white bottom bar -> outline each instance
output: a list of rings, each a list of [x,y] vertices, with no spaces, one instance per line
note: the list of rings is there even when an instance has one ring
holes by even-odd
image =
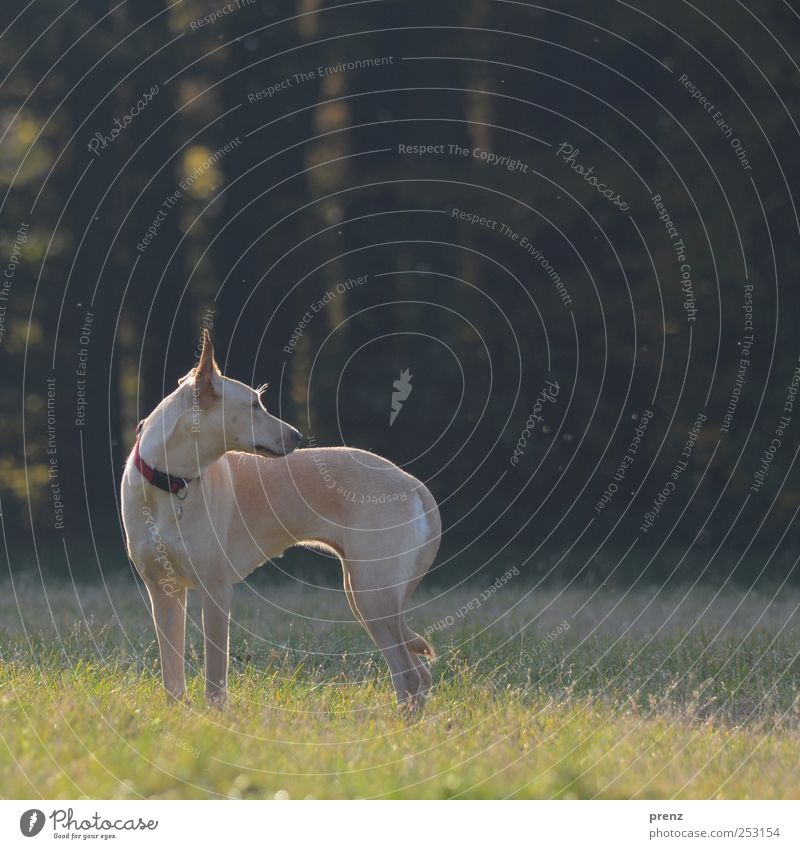
[[[640,849],[645,846],[682,847],[800,847],[800,802],[750,801],[630,801],[462,801],[458,802],[414,801],[285,801],[98,801],[53,802],[33,801],[0,801],[0,846],[64,845],[69,843],[177,848],[214,846],[227,847],[346,844],[349,849],[404,849],[442,845],[465,847],[520,846],[606,847]],[[28,837],[22,829],[38,832]]]

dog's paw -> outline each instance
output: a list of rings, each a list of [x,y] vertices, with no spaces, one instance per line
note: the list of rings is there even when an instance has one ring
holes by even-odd
[[[223,710],[227,705],[227,693],[223,693],[216,691],[218,692],[206,693],[206,702],[208,706],[217,710]]]
[[[179,694],[166,693],[166,699],[168,704],[175,705],[180,704],[191,708],[191,701],[186,693],[184,692]]]
[[[420,719],[424,711],[425,703],[425,696],[421,694],[416,694],[405,699],[398,704],[399,713],[405,719],[410,722]]]

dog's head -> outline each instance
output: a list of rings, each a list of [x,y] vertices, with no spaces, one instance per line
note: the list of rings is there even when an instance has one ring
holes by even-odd
[[[257,390],[222,374],[215,360],[213,346],[208,331],[204,329],[202,350],[197,366],[180,381],[179,391],[186,393],[190,409],[189,420],[191,433],[202,449],[201,453],[222,453],[233,450],[273,457],[288,455],[299,445],[302,436],[298,430],[268,412],[262,401],[264,386]]]

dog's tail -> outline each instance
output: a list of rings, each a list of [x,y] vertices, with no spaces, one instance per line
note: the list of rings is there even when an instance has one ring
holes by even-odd
[[[431,661],[436,660],[436,654],[434,649],[429,641],[406,626],[405,631],[405,642],[408,649],[415,654],[425,656]]]

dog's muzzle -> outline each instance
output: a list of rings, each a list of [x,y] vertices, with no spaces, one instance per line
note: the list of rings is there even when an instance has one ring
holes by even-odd
[[[267,455],[273,457],[280,457],[288,455],[297,448],[302,441],[303,436],[298,430],[291,428],[288,435],[283,437],[279,449],[271,448],[262,444],[255,444],[255,449],[258,453]]]

